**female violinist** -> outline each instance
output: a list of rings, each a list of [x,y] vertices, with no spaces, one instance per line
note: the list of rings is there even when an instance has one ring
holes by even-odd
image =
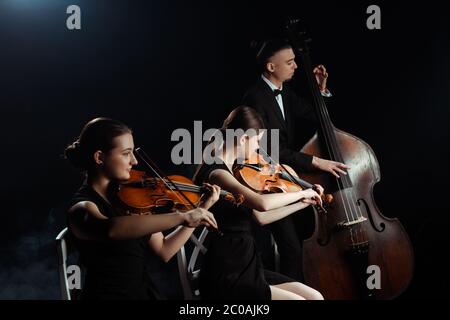
[[[255,218],[261,225],[268,224],[283,218],[312,204],[322,204],[320,196],[316,191],[309,189],[287,193],[260,194],[253,191],[239,182],[232,174],[232,167],[237,159],[247,158],[259,148],[259,140],[262,136],[263,123],[258,113],[252,108],[242,106],[233,110],[224,122],[222,129],[231,129],[245,133],[238,135],[231,144],[227,141],[220,146],[214,145],[212,154],[216,157],[213,164],[202,164],[199,168],[194,179],[196,183],[207,182],[215,184],[234,194],[242,194],[244,198],[242,205],[238,207],[230,205],[220,199],[211,209],[220,225],[223,236],[213,235],[210,245],[203,262],[200,275],[200,294],[205,299],[233,299],[282,300],[323,299],[322,295],[317,291],[286,276],[276,273],[264,270],[256,249],[254,240],[251,234],[251,218]],[[254,134],[249,133],[248,129],[254,129]],[[319,185],[319,192],[323,191]]]
[[[112,203],[108,188],[115,182],[129,180],[132,167],[138,163],[133,153],[134,147],[132,131],[122,123],[108,118],[96,118],[86,124],[77,140],[65,150],[65,157],[75,166],[86,171],[86,180],[69,203],[68,216],[68,225],[70,233],[79,252],[81,262],[86,268],[86,275],[82,293],[82,299],[155,299],[155,289],[145,271],[144,252],[149,248],[164,261],[168,261],[188,239],[195,227],[202,225],[217,228],[216,222],[212,214],[207,210],[218,199],[220,188],[206,183],[207,195],[203,197],[198,208],[189,211],[155,215],[123,215]],[[161,231],[181,226],[167,236],[163,236]]]

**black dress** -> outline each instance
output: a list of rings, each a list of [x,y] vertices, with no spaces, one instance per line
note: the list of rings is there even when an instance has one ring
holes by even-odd
[[[149,250],[148,245],[149,236],[131,240],[82,240],[75,237],[69,228],[70,235],[80,255],[80,263],[86,268],[86,275],[82,290],[82,299],[108,299],[155,299],[157,296],[156,291],[146,271],[145,262],[145,254]],[[100,212],[105,216],[110,218],[119,216],[119,213],[107,202],[90,186],[84,183],[81,187],[75,194],[69,204],[69,208],[81,201],[90,201],[96,204]]]
[[[214,215],[223,235],[211,234],[211,240],[200,271],[199,288],[202,299],[234,299],[271,300],[270,285],[274,285],[287,282],[294,282],[295,280],[280,274],[273,272],[264,269],[251,232],[251,224],[252,214],[251,210],[243,206],[238,207],[225,200],[219,199],[210,210]],[[201,184],[208,181],[210,173],[218,168],[230,172],[226,164],[203,164],[195,178],[195,184]]]

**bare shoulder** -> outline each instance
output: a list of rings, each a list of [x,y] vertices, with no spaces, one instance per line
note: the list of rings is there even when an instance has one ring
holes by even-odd
[[[235,179],[232,174],[228,171],[224,169],[214,169],[209,175],[208,179],[210,182],[211,183],[215,184],[220,185],[221,182],[226,181],[235,180]]]
[[[75,204],[68,210],[69,218],[71,217],[83,215],[84,217],[89,216],[93,218],[100,219],[107,219],[107,217],[102,214],[99,210],[96,204],[90,201],[81,201]]]

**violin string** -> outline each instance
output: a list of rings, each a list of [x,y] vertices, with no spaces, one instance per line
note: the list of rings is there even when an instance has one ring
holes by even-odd
[[[180,190],[177,187],[173,181],[159,169],[157,165],[153,162],[141,148],[136,148],[136,152],[148,167],[160,178],[167,187],[179,200],[187,209],[190,209],[187,204],[183,202],[184,201],[180,198],[180,194],[193,208],[197,208],[197,206],[193,204],[191,200]],[[168,182],[177,189],[178,192],[173,191],[171,187],[166,183]],[[193,233],[190,237],[190,239],[195,242],[196,238],[194,234]],[[220,235],[222,235],[222,233],[219,229],[215,228],[212,228]],[[155,168],[153,168],[153,166],[149,164],[150,160],[153,164]],[[155,170],[157,169],[162,172],[161,173],[161,175]],[[161,176],[162,175],[166,177],[167,181],[161,177]],[[149,162],[148,160],[144,158],[148,158]]]
[[[278,164],[282,167],[283,171],[281,173],[281,177],[304,188],[313,188],[312,184],[298,177],[293,176],[284,166],[283,164],[279,163]],[[259,149],[264,152],[265,155],[269,158],[271,162],[275,162],[272,157],[268,154],[268,152],[261,147]]]
[[[286,177],[287,180],[293,183],[297,183],[294,180],[293,176],[287,171],[281,163],[277,163],[279,165],[286,171],[288,175]],[[267,151],[261,147],[260,146],[259,150],[263,151],[265,155],[269,158],[270,162],[276,163],[270,155],[269,155]]]
[[[193,185],[186,183],[178,182],[174,182],[174,184],[178,186],[183,188],[188,189],[193,192],[197,192],[201,190],[201,187],[199,186]]]
[[[277,164],[281,166],[281,167],[287,174],[286,178],[287,178],[288,182],[289,180],[290,182],[298,185],[298,184],[294,176],[285,168],[283,164],[279,163]],[[267,151],[260,147],[260,151],[261,149],[267,157],[268,157],[271,162],[275,162],[271,156],[267,153]],[[312,185],[311,186],[312,188]],[[322,208],[323,210],[323,207]]]
[[[250,164],[242,164],[242,167],[247,167],[257,171],[261,171],[261,168],[256,165]]]
[[[188,205],[181,200],[180,195],[194,208],[198,208],[192,202],[182,191],[178,190],[178,193],[173,191],[169,186],[165,180],[160,176],[162,175],[165,176],[168,181],[177,189],[177,188],[173,181],[165,174],[159,168],[141,148],[137,148],[135,151],[140,157],[147,166],[155,173],[180,201],[184,205],[186,209],[190,209]],[[195,243],[199,239],[192,233],[189,238]],[[210,227],[220,235],[224,235],[218,228]],[[161,175],[157,172],[158,169],[161,173]],[[152,162],[153,166],[149,163]]]
[[[203,190],[203,187],[186,183],[180,182],[175,182],[173,183],[179,187],[177,188],[183,189],[183,191],[199,193],[200,192]],[[228,195],[228,192],[224,190],[220,190],[220,194],[221,196],[225,196]]]
[[[180,196],[180,194],[184,197],[187,202],[195,208],[196,206],[181,192],[178,193],[172,190],[172,186],[171,188],[168,183],[169,181],[176,189],[176,187],[172,181],[166,175],[161,172],[166,178],[165,180],[149,162],[146,158],[149,158],[146,154],[141,148],[137,148],[135,151],[140,157],[143,161],[154,173],[159,179],[161,179],[168,189],[171,190],[181,203],[185,205],[186,208],[188,208],[187,204],[186,204]]]

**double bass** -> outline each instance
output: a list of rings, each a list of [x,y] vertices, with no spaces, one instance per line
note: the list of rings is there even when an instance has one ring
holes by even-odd
[[[373,192],[374,185],[380,181],[380,168],[374,152],[370,146],[360,138],[338,129],[333,125],[314,75],[309,55],[309,40],[299,20],[286,22],[285,30],[296,56],[300,57],[313,98],[313,105],[318,125],[316,134],[302,147],[301,152],[322,158],[344,163],[350,166],[347,175],[343,175],[338,179],[327,173],[299,174],[302,179],[321,185],[333,195],[334,202],[328,207],[326,214],[315,211],[315,228],[312,236],[303,242],[303,271],[306,284],[320,291],[326,299],[391,299],[397,297],[408,287],[413,275],[414,258],[412,246],[405,230],[398,219],[383,216],[375,203]]]

